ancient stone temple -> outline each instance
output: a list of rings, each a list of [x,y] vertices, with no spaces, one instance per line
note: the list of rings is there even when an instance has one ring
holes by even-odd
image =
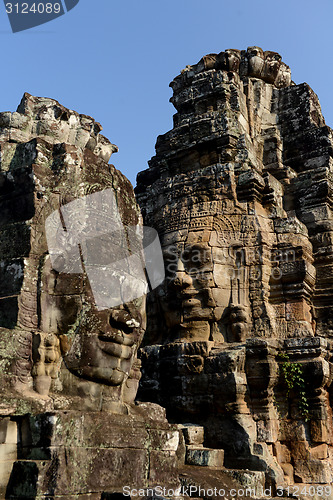
[[[146,327],[145,297],[146,285],[142,264],[141,217],[130,182],[108,162],[116,147],[100,134],[101,126],[91,118],[67,109],[52,99],[36,98],[25,93],[16,113],[0,113],[0,460],[0,498],[65,498],[100,499],[120,495],[124,486],[141,488],[159,484],[178,485],[175,469],[175,454],[179,440],[178,431],[167,423],[164,409],[154,404],[134,404],[140,376],[140,364],[136,355]]]
[[[156,155],[138,176],[135,198],[131,184],[108,160],[118,149],[101,134],[102,126],[89,117],[66,108],[54,100],[25,94],[16,112],[0,112],[0,498],[14,500],[103,500],[138,497],[155,500],[270,498],[333,499],[332,360],[333,324],[333,218],[331,212],[331,185],[333,158],[333,133],[324,121],[316,94],[305,84],[295,85],[289,69],[278,54],[251,47],[246,51],[232,50],[205,56],[195,65],[186,67],[171,83],[176,111],[173,129],[157,139]]]
[[[143,366],[139,396],[141,400],[153,401],[165,407],[170,421],[201,430],[200,439],[187,439],[187,463],[191,463],[194,454],[209,448],[223,449],[225,467],[264,471],[266,484],[275,487],[296,483],[303,488],[303,498],[310,498],[308,487],[320,485],[318,499],[325,485],[332,483],[333,436],[332,431],[333,246],[332,187],[333,155],[333,134],[323,118],[317,96],[306,83],[297,85],[291,80],[290,69],[276,52],[263,52],[259,47],[249,47],[247,51],[231,50],[205,56],[195,65],[186,67],[171,83],[173,94],[171,101],[176,109],[173,129],[157,139],[156,154],[149,163],[149,168],[138,175],[136,193],[145,224],[157,228],[163,248],[167,280],[150,295],[148,303],[148,326],[141,355]]]

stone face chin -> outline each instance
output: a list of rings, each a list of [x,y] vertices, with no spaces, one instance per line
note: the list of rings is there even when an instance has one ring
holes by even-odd
[[[332,217],[330,204],[332,167],[332,131],[325,124],[316,94],[305,84],[296,85],[291,81],[290,70],[277,53],[250,46],[246,51],[230,50],[205,56],[195,65],[187,66],[171,83],[175,112],[173,129],[157,138],[156,155],[149,161],[149,169],[138,174],[136,193],[146,224],[157,229],[162,242],[166,271],[166,281],[150,298],[148,312],[147,347],[142,349],[143,373],[139,397],[163,404],[174,421],[204,426],[205,444],[225,449],[226,466],[265,470],[267,483],[276,484],[280,482],[328,483],[332,480],[331,463],[326,452],[319,461],[316,452],[319,442],[331,449],[332,438],[331,377],[331,355],[333,312],[331,304],[333,293]],[[298,371],[297,380],[290,381],[292,370]]]

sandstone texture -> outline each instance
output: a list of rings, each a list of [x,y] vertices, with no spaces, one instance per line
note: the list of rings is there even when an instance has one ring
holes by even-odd
[[[125,485],[132,487],[152,487],[158,484],[177,485],[179,481],[174,467],[180,431],[168,424],[163,408],[153,404],[134,404],[140,376],[140,361],[135,357],[146,326],[145,295],[136,292],[132,301],[124,301],[113,307],[104,307],[104,289],[98,289],[95,277],[108,272],[108,264],[122,259],[127,252],[141,252],[140,239],[133,240],[133,229],[140,237],[141,217],[130,182],[108,162],[116,147],[100,134],[102,127],[91,118],[66,109],[56,101],[25,94],[16,113],[0,113],[0,454],[0,498],[20,499],[63,498],[100,499],[119,494]],[[125,288],[139,284],[133,277],[137,269],[131,260],[121,277],[119,292],[128,297]],[[114,280],[111,291],[118,293]]]
[[[96,304],[96,296],[85,271],[89,265],[89,254],[78,263],[76,251],[79,244],[83,255],[96,236],[88,224],[99,224],[107,230],[107,215],[103,211],[104,198],[96,199],[96,216],[90,221],[81,220],[78,211],[67,214],[59,209],[78,199],[85,202],[91,211],[94,207],[87,204],[94,194],[110,192],[114,195],[116,207],[106,207],[109,211],[117,207],[123,226],[141,226],[141,217],[129,181],[108,162],[110,155],[118,149],[100,134],[101,126],[91,118],[66,109],[53,100],[33,97],[25,93],[17,113],[0,113],[1,182],[1,240],[0,325],[2,329],[3,365],[10,363],[10,356],[14,357],[13,370],[4,371],[5,378],[19,392],[37,400],[45,398],[45,409],[82,407],[85,403],[88,410],[116,406],[120,401],[133,402],[135,395],[127,382],[132,369],[131,381],[138,383],[139,374],[136,350],[141,341],[146,324],[145,298],[108,310],[102,310]],[[59,239],[68,237],[63,255],[55,255],[61,262],[60,268],[48,247],[56,238],[47,237],[47,223],[50,219],[54,224],[53,229]],[[116,258],[122,251],[121,242],[112,246],[107,239],[109,253]],[[86,225],[86,231],[76,232],[70,218],[78,218],[78,226]],[[56,227],[57,220],[48,217],[59,213],[62,217],[62,228]],[[78,209],[85,210],[85,204],[80,204]],[[113,347],[106,348],[107,339]]]
[[[250,46],[246,51],[232,50],[205,56],[196,65],[186,67],[171,83],[176,111],[173,130],[157,138],[156,152],[147,169],[138,175],[136,197],[128,180],[108,161],[117,148],[101,135],[102,126],[90,117],[65,108],[55,100],[25,94],[16,112],[0,114],[0,499],[26,499],[103,500],[138,497],[163,500],[251,498],[333,499],[332,360],[333,328],[333,232],[331,208],[333,133],[325,124],[317,97],[308,85],[292,83],[290,70],[277,53]],[[144,225],[157,230],[162,246],[166,280],[154,289],[162,274],[147,257]]]
[[[173,129],[157,139],[156,154],[149,162],[149,168],[138,175],[136,193],[145,224],[158,229],[164,254],[166,279],[150,296],[148,302],[148,326],[141,355],[143,366],[139,398],[164,405],[171,421],[203,428],[202,448],[224,449],[224,462],[227,467],[263,471],[267,485],[274,487],[293,484],[326,485],[332,484],[332,366],[333,222],[331,210],[333,155],[333,132],[324,122],[317,96],[307,84],[296,85],[291,79],[290,70],[277,53],[250,46],[247,51],[231,50],[205,56],[195,65],[186,67],[171,83],[173,94],[171,101],[176,109]],[[190,460],[200,460],[192,449],[199,446],[194,442],[185,444]]]

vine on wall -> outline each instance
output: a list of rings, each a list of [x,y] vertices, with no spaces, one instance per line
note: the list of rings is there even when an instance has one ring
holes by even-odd
[[[306,390],[303,367],[301,363],[291,362],[288,354],[284,352],[279,352],[278,357],[283,361],[280,366],[281,374],[282,372],[283,379],[287,387],[286,398],[287,402],[293,390],[297,395],[299,400],[298,405],[301,414],[305,421],[309,421],[310,417],[309,404],[307,395]]]

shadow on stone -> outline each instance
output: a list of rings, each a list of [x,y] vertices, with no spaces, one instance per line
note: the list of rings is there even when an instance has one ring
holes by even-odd
[[[32,462],[16,462],[14,464],[6,492],[5,500],[6,499],[24,498],[27,500],[33,500],[36,498],[37,492],[38,468],[36,463]],[[19,478],[23,478],[25,477],[29,477],[29,481],[18,481]]]

